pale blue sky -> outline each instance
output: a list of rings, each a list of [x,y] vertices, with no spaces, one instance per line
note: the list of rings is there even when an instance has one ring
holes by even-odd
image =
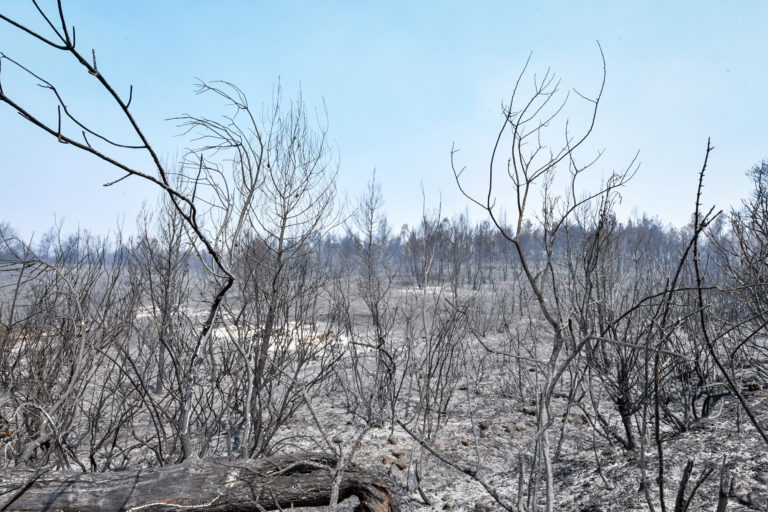
[[[376,167],[392,227],[416,222],[421,212],[421,182],[431,207],[442,197],[444,216],[461,211],[468,205],[458,193],[450,170],[449,154],[453,141],[461,148],[461,162],[483,172],[500,121],[499,108],[531,51],[531,71],[553,70],[562,78],[563,87],[593,92],[600,82],[600,60],[594,40],[599,39],[606,55],[608,72],[606,90],[590,148],[607,150],[594,171],[599,176],[626,164],[639,149],[641,171],[623,192],[622,215],[643,211],[679,226],[689,219],[696,177],[709,135],[717,149],[712,153],[704,201],[726,209],[750,193],[744,171],[768,155],[766,85],[768,81],[768,2],[678,2],[355,2],[155,1],[105,2],[64,0],[65,9],[82,49],[96,48],[99,67],[121,91],[134,84],[134,113],[162,154],[170,160],[185,148],[174,123],[164,119],[184,113],[212,112],[213,105],[193,94],[194,79],[233,81],[246,92],[252,104],[268,103],[278,78],[288,98],[301,86],[306,103],[312,108],[327,104],[330,135],[340,155],[339,185],[351,198],[359,195]],[[11,223],[25,236],[43,231],[59,217],[68,231],[81,227],[104,233],[123,219],[129,232],[142,201],[155,202],[156,191],[134,179],[105,190],[100,184],[120,175],[105,165],[39,134],[6,106],[0,104],[0,219]],[[71,87],[66,90],[68,103],[99,126],[111,127],[116,118],[72,61],[44,49],[6,24],[0,24],[0,50]],[[40,105],[35,88],[17,80],[5,66],[1,77],[6,92]],[[25,21],[34,15],[23,0],[0,0],[0,10]]]

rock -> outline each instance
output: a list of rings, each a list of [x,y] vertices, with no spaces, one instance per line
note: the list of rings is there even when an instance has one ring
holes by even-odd
[[[474,512],[491,512],[492,510],[488,505],[479,503],[476,503],[474,508]]]
[[[462,439],[461,442],[462,445],[466,447],[472,446],[473,445],[473,441],[469,439]]]
[[[573,413],[568,415],[568,422],[574,425],[579,426],[586,425],[588,422],[587,418],[584,414],[578,413]]]
[[[754,510],[768,510],[768,488],[762,485],[758,485],[754,486],[749,482],[743,479],[735,478],[732,482],[729,494],[740,503]]]
[[[602,511],[598,506],[594,505],[590,505],[581,509],[580,508],[580,512],[602,512]]]
[[[391,452],[397,458],[394,463],[394,464],[398,469],[403,470],[407,469],[409,462],[409,458],[407,452]]]
[[[753,491],[744,497],[738,499],[739,502],[751,509],[755,510],[764,511],[768,510],[768,495]]]
[[[504,426],[504,430],[508,433],[513,433],[522,432],[527,429],[527,425],[523,422],[517,423],[509,423]]]
[[[398,442],[395,436],[394,435],[390,435],[387,440],[388,443],[392,445],[396,445]]]
[[[453,501],[449,501],[445,502],[442,508],[444,510],[448,510],[453,509],[454,505]]]
[[[751,491],[751,485],[747,481],[742,479],[734,478],[731,484],[729,495],[738,499],[741,501],[741,499],[747,496]]]
[[[394,463],[394,464],[398,469],[403,470],[407,469],[409,462],[407,455],[403,454],[403,456],[398,458]]]
[[[532,416],[536,416],[537,414],[537,410],[535,406],[526,406],[522,408],[523,415],[524,414]]]
[[[392,452],[392,454],[384,457],[382,460],[382,464],[390,466],[390,474],[391,472],[391,468],[392,466],[396,467],[401,470],[405,470],[409,464],[409,459],[407,453],[403,452]]]

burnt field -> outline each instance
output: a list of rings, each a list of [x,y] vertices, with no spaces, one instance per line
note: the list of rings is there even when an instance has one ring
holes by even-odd
[[[390,226],[381,185],[374,172],[363,193],[350,200],[340,189],[340,150],[328,130],[328,113],[274,87],[271,102],[250,103],[244,90],[227,81],[198,81],[194,92],[219,114],[183,114],[172,119],[185,148],[172,159],[163,158],[134,113],[132,84],[115,85],[93,49],[81,49],[60,2],[43,8],[33,1],[31,22],[0,14],[0,27],[15,31],[59,58],[90,82],[86,90],[0,52],[0,107],[19,115],[17,122],[120,174],[104,185],[118,188],[126,178],[150,185],[159,197],[143,206],[133,228],[102,236],[57,227],[37,236],[19,234],[10,223],[0,222],[0,507],[4,510],[278,510],[309,507],[378,512],[405,510],[610,511],[768,511],[768,162],[749,169],[750,191],[737,207],[720,211],[703,199],[714,148],[708,140],[681,196],[691,215],[681,228],[642,214],[622,215],[619,206],[639,170],[637,154],[611,172],[600,168],[603,151],[592,142],[608,76],[603,48],[596,44],[597,74],[592,90],[563,90],[553,72],[533,73],[528,59],[502,106],[483,163],[463,162],[456,144],[445,154],[446,173],[466,212],[445,214],[440,200],[430,205],[422,183],[421,214],[397,231]],[[104,110],[94,119],[68,104],[69,93],[94,89]]]

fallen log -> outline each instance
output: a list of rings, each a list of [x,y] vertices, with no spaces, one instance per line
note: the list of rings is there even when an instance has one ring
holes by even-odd
[[[48,471],[36,473],[31,470],[0,470],[0,510],[81,512],[100,511],[140,511],[145,512],[191,510],[223,512],[239,512],[322,506],[329,504],[335,458],[329,455],[316,454],[283,455],[254,460],[223,461],[219,460],[198,460],[165,467],[101,473],[87,473],[68,471]],[[339,491],[339,501],[355,496],[360,500],[356,512],[399,512],[396,501],[388,486],[357,466],[351,465],[343,471]]]

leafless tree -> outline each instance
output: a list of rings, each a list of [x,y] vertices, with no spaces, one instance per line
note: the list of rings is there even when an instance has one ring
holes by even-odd
[[[363,416],[368,424],[381,426],[387,419],[394,428],[399,391],[402,385],[403,366],[407,360],[406,353],[392,337],[398,315],[398,307],[393,296],[393,287],[398,269],[398,263],[393,257],[391,249],[391,234],[382,210],[384,203],[380,186],[376,181],[374,173],[356,211],[347,223],[347,234],[354,243],[350,264],[344,268],[347,276],[338,276],[344,281],[350,281],[352,286],[338,287],[339,291],[347,291],[342,299],[349,340],[349,353],[351,364],[350,380],[354,385],[355,404],[353,408],[364,412]],[[353,303],[359,298],[364,303],[367,321],[361,326],[356,323]]]
[[[104,439],[112,434],[119,418],[130,410],[131,406],[101,410],[102,428],[94,430],[89,422],[100,405],[93,397],[93,382],[104,377],[96,371],[115,341],[129,333],[137,301],[134,295],[122,286],[127,259],[122,253],[110,258],[105,241],[79,233],[67,238],[53,235],[47,254],[39,255],[27,244],[18,239],[4,238],[3,242],[11,258],[5,260],[2,273],[9,278],[3,292],[12,299],[1,320],[5,328],[2,334],[3,417],[8,430],[14,432],[9,451],[5,451],[6,461],[24,465],[46,464],[51,458],[65,468],[74,463],[84,470],[83,452],[90,452],[91,467],[97,464],[94,457]]]
[[[298,389],[311,389],[327,378],[336,359],[333,331],[336,322],[322,289],[327,277],[321,248],[323,235],[339,223],[335,200],[336,161],[322,120],[315,125],[301,98],[286,107],[277,89],[273,104],[260,115],[250,108],[244,94],[230,83],[200,84],[199,91],[228,100],[235,112],[218,120],[184,114],[178,121],[187,133],[197,137],[178,170],[163,163],[132,112],[133,88],[121,95],[97,63],[95,51],[82,53],[60,3],[49,11],[32,2],[44,27],[39,30],[0,13],[2,23],[29,36],[31,41],[70,57],[98,87],[123,122],[112,134],[96,129],[94,121],[79,117],[68,104],[65,90],[6,53],[0,54],[0,101],[57,141],[89,154],[125,174],[105,186],[136,176],[162,189],[166,201],[158,234],[146,229],[132,245],[133,265],[130,275],[121,272],[126,263],[103,265],[104,250],[85,250],[52,263],[36,256],[29,246],[8,238],[5,248],[15,251],[16,290],[39,288],[39,311],[28,318],[43,319],[43,312],[66,310],[53,342],[48,328],[34,331],[35,343],[15,330],[19,308],[13,305],[1,335],[12,365],[18,362],[18,349],[23,347],[24,366],[44,373],[29,379],[33,399],[19,402],[7,416],[26,425],[27,435],[19,436],[13,461],[43,465],[54,452],[61,465],[73,460],[86,471],[69,431],[82,423],[88,428],[91,471],[128,468],[137,452],[153,451],[155,464],[195,460],[221,448],[219,440],[226,436],[225,451],[248,457],[267,453],[277,430],[300,406]],[[30,82],[40,85],[53,104],[53,116],[43,114],[18,91]],[[107,279],[106,293],[99,296],[102,331],[92,327],[92,284]],[[23,484],[10,501],[16,500],[29,486]],[[190,288],[189,272],[195,267],[195,286]],[[120,258],[129,255],[121,241]],[[228,295],[237,282],[239,294]],[[44,363],[41,358],[61,355]]]
[[[598,190],[587,193],[579,192],[582,178],[597,160],[593,157],[582,162],[580,152],[593,130],[605,82],[605,65],[599,91],[591,97],[575,92],[592,110],[581,133],[573,134],[569,122],[557,123],[567,105],[568,95],[558,100],[559,82],[549,70],[541,77],[534,77],[532,94],[521,99],[523,80],[527,75],[525,68],[517,80],[510,101],[502,107],[503,121],[491,153],[485,193],[477,194],[468,186],[466,169],[456,166],[456,148],[451,153],[455,178],[460,189],[469,200],[484,211],[495,228],[515,249],[526,281],[534,296],[539,312],[549,328],[552,338],[550,352],[543,361],[543,374],[537,390],[539,409],[536,447],[544,468],[547,510],[554,508],[554,487],[548,431],[552,423],[551,402],[553,391],[569,359],[559,362],[571,334],[568,328],[569,310],[563,300],[563,283],[556,270],[555,247],[566,225],[580,207],[626,183],[635,171],[634,159],[625,171],[611,174]],[[542,195],[540,221],[542,230],[541,249],[545,258],[540,262],[530,259],[520,240],[538,190]],[[497,202],[502,181],[511,191],[511,202],[504,204]],[[566,180],[566,195],[558,195],[552,190],[560,175]],[[502,222],[501,210],[504,206],[516,218],[511,227]],[[562,143],[555,144],[554,129],[563,129]],[[509,144],[505,163],[500,162],[502,148],[505,142]],[[570,345],[572,351],[582,344],[575,338]]]
[[[198,360],[216,319],[223,299],[234,280],[214,242],[202,229],[194,194],[188,195],[176,189],[168,171],[131,111],[133,89],[131,85],[126,95],[121,95],[98,66],[95,49],[88,55],[81,52],[77,45],[75,28],[67,23],[61,2],[58,2],[53,16],[34,3],[46,29],[38,31],[30,26],[0,14],[0,19],[29,35],[32,40],[46,47],[69,55],[97,84],[125,124],[119,130],[127,130],[130,139],[118,140],[117,136],[102,132],[92,127],[92,121],[79,118],[69,106],[63,92],[54,84],[10,56],[3,53],[0,57],[4,73],[10,67],[18,71],[30,81],[36,82],[51,95],[56,114],[51,122],[50,117],[37,114],[17,97],[16,84],[0,83],[0,101],[19,113],[26,121],[39,128],[59,142],[70,145],[101,160],[110,166],[124,173],[122,177],[105,184],[110,186],[130,177],[137,177],[152,183],[164,191],[198,243],[211,259],[213,275],[217,286],[206,317],[199,327],[193,346],[194,356],[183,362],[187,394],[191,400]],[[185,458],[193,455],[192,437],[189,431],[189,420],[193,405],[189,400],[184,406],[179,431]],[[146,171],[140,167],[127,164],[126,151],[145,157],[152,171]]]
[[[237,426],[243,457],[265,452],[278,427],[290,417],[300,403],[296,399],[296,382],[279,385],[274,372],[290,370],[295,380],[307,378],[301,374],[307,363],[329,347],[334,322],[319,316],[323,307],[322,286],[325,280],[324,261],[319,249],[324,234],[339,222],[335,202],[335,157],[327,141],[325,124],[314,127],[301,97],[286,106],[279,86],[276,90],[273,104],[260,112],[250,106],[244,93],[232,83],[199,84],[198,92],[222,98],[234,110],[220,119],[184,115],[177,119],[185,132],[192,135],[198,144],[186,156],[187,167],[200,169],[200,182],[208,189],[200,192],[210,206],[211,236],[237,279],[236,292],[225,304],[226,316],[223,320],[227,339],[241,357],[243,400],[242,418],[229,423]]]

